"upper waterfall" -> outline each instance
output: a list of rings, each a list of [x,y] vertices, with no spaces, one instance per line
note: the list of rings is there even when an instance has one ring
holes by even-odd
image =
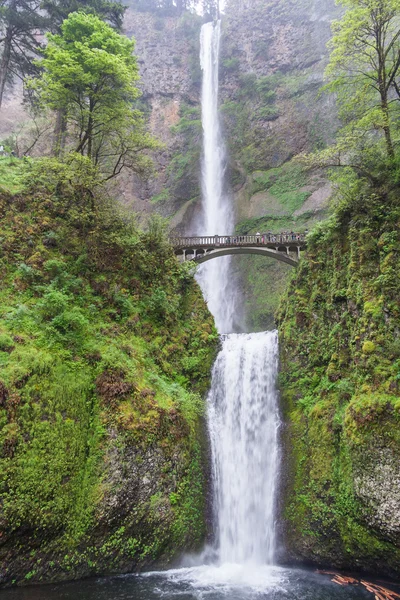
[[[221,128],[218,107],[219,85],[219,57],[221,34],[221,22],[217,21],[204,24],[201,31],[201,44],[200,61],[203,74],[202,97],[203,151],[202,168],[202,214],[201,221],[198,225],[204,235],[221,235],[233,232],[234,228],[234,218],[230,199],[224,187],[224,178],[227,160],[225,147],[221,133]],[[198,278],[211,312],[214,316],[218,330],[222,333],[229,333],[233,331],[234,323],[234,306],[235,294],[230,275],[230,257],[225,257],[201,267]]]

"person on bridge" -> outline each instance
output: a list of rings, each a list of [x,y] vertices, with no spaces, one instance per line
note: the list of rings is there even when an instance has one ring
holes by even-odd
[[[260,243],[260,235],[262,235],[258,232],[256,233],[257,239],[257,243]]]

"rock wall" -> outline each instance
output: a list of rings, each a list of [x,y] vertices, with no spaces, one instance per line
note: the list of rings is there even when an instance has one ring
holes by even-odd
[[[142,104],[148,115],[151,132],[165,145],[162,150],[154,154],[154,174],[145,182],[128,173],[117,183],[116,192],[121,199],[140,213],[157,212],[167,217],[173,217],[173,227],[188,219],[185,212],[190,209],[190,200],[199,195],[199,168],[201,141],[200,128],[194,131],[194,139],[188,140],[184,127],[179,127],[183,116],[192,109],[198,110],[201,78],[199,59],[199,41],[201,20],[197,15],[185,14],[180,17],[171,17],[159,16],[151,12],[140,12],[128,6],[124,23],[124,33],[135,38],[141,78],[140,85],[143,93]]]
[[[129,572],[146,567],[171,564],[182,552],[199,549],[205,540],[208,466],[203,403],[219,338],[200,291],[186,265],[180,266],[155,224],[148,233],[140,233],[113,204],[83,193],[79,171],[75,192],[73,171],[66,190],[61,184],[46,187],[47,163],[37,177],[30,171],[31,190],[17,195],[0,194],[0,219],[3,241],[0,251],[0,584],[69,580],[92,575]]]
[[[279,313],[279,324],[281,347],[281,385],[284,420],[283,440],[285,452],[282,498],[283,541],[287,551],[285,559],[400,576],[400,540],[399,513],[400,406],[399,267],[400,217],[397,191],[388,196],[387,190],[367,189],[362,187],[345,198],[333,217],[311,233],[307,254],[294,276]]]

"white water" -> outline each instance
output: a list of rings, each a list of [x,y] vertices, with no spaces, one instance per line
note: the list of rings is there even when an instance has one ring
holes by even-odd
[[[230,258],[219,258],[205,264],[199,274],[199,281],[220,333],[224,333],[222,347],[213,369],[211,389],[208,400],[208,418],[211,443],[213,475],[214,540],[217,557],[211,566],[179,571],[177,577],[208,581],[238,583],[245,586],[256,579],[255,572],[262,567],[258,577],[264,582],[274,580],[269,564],[273,565],[275,541],[274,518],[275,491],[278,466],[278,451],[277,434],[279,419],[277,404],[276,379],[278,359],[278,338],[276,332],[245,334],[233,334],[235,307],[234,287],[230,273]],[[202,169],[203,210],[202,223],[197,224],[203,235],[230,234],[234,232],[234,221],[230,198],[224,194],[224,174],[226,159],[218,112],[218,73],[221,30],[219,22],[203,25],[201,35],[201,64],[203,72],[202,111],[204,146]]]
[[[221,131],[218,109],[219,71],[219,56],[221,32],[220,21],[216,23],[206,23],[201,30],[201,45],[200,60],[203,73],[202,100],[203,148],[202,173],[202,220],[198,225],[201,235],[228,235],[234,231],[234,219],[229,196],[224,193],[224,179],[226,164],[226,153]],[[218,330],[222,333],[229,333],[233,330],[235,294],[230,271],[230,257],[225,257],[205,263],[199,271],[198,279],[211,312],[214,316]]]
[[[252,564],[273,564],[275,540],[274,513],[276,478],[278,467],[278,448],[277,437],[279,418],[277,402],[276,379],[278,360],[278,342],[277,331],[248,334],[233,334],[226,337],[213,369],[212,387],[209,396],[208,418],[212,449],[213,476],[215,493],[214,497],[219,557],[221,563]]]

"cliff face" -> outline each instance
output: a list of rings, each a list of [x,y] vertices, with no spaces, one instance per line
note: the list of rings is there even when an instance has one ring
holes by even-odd
[[[292,160],[297,154],[322,147],[331,141],[337,126],[334,99],[319,93],[328,56],[326,46],[330,36],[330,22],[337,14],[333,0],[301,2],[293,0],[249,3],[231,0],[223,18],[223,35],[221,47],[221,109],[228,152],[227,182],[235,205],[238,232],[275,231],[307,228],[325,216],[331,188],[321,173],[306,174]],[[201,20],[191,14],[176,18],[163,18],[150,13],[138,13],[129,9],[126,21],[126,31],[137,39],[137,50],[141,63],[143,98],[149,108],[153,130],[166,144],[166,149],[156,157],[157,175],[144,185],[135,181],[123,182],[123,195],[143,211],[157,211],[171,218],[171,227],[183,232],[197,233],[195,223],[200,204],[200,178],[201,138],[199,40]],[[249,330],[264,329],[273,326],[279,296],[285,287],[290,269],[264,259],[248,257],[234,259],[234,267],[244,293]],[[259,291],[268,288],[268,295]]]
[[[146,213],[157,212],[167,217],[173,217],[172,226],[189,221],[185,211],[190,208],[190,200],[199,196],[199,172],[201,145],[201,128],[199,106],[199,94],[201,78],[199,59],[199,43],[201,19],[195,15],[185,14],[180,17],[162,17],[150,12],[140,12],[128,6],[124,23],[124,33],[135,38],[141,78],[140,87],[143,93],[141,103],[149,117],[151,131],[164,145],[163,150],[154,154],[154,175],[144,182],[128,174],[118,183],[117,194],[136,211]],[[186,134],[185,119],[195,120],[193,138],[189,140]]]
[[[67,184],[56,168],[54,186],[42,185],[52,169],[47,165],[42,173],[30,174],[31,191],[12,196],[3,193],[0,199],[1,242],[0,267],[0,583],[22,583],[69,579],[98,574],[132,572],[145,566],[169,564],[180,552],[201,546],[205,535],[206,472],[202,397],[207,389],[218,338],[200,291],[185,266],[179,265],[154,222],[147,234],[140,233],[113,204],[85,192],[80,170],[73,188],[74,173],[69,172]]]
[[[400,539],[399,514],[400,403],[399,374],[400,370],[399,305],[399,215],[398,193],[387,194],[385,190],[359,190],[355,196],[342,205],[333,218],[311,234],[307,254],[294,276],[279,313],[281,349],[281,387],[285,426],[283,433],[285,456],[283,476],[283,538],[291,559],[311,561],[347,569],[367,570],[399,577]]]
[[[292,160],[296,155],[323,147],[332,140],[337,126],[335,101],[320,92],[328,56],[326,45],[330,37],[330,21],[338,15],[333,0],[300,2],[294,1],[246,2],[230,0],[224,24],[224,40],[222,46],[222,110],[231,161],[231,178],[236,208],[238,230],[242,233],[262,231],[304,230],[325,216],[331,189],[322,173],[306,173]],[[273,327],[274,315],[280,295],[287,284],[290,268],[254,257],[239,260],[238,264],[248,315],[248,327],[253,330]]]

